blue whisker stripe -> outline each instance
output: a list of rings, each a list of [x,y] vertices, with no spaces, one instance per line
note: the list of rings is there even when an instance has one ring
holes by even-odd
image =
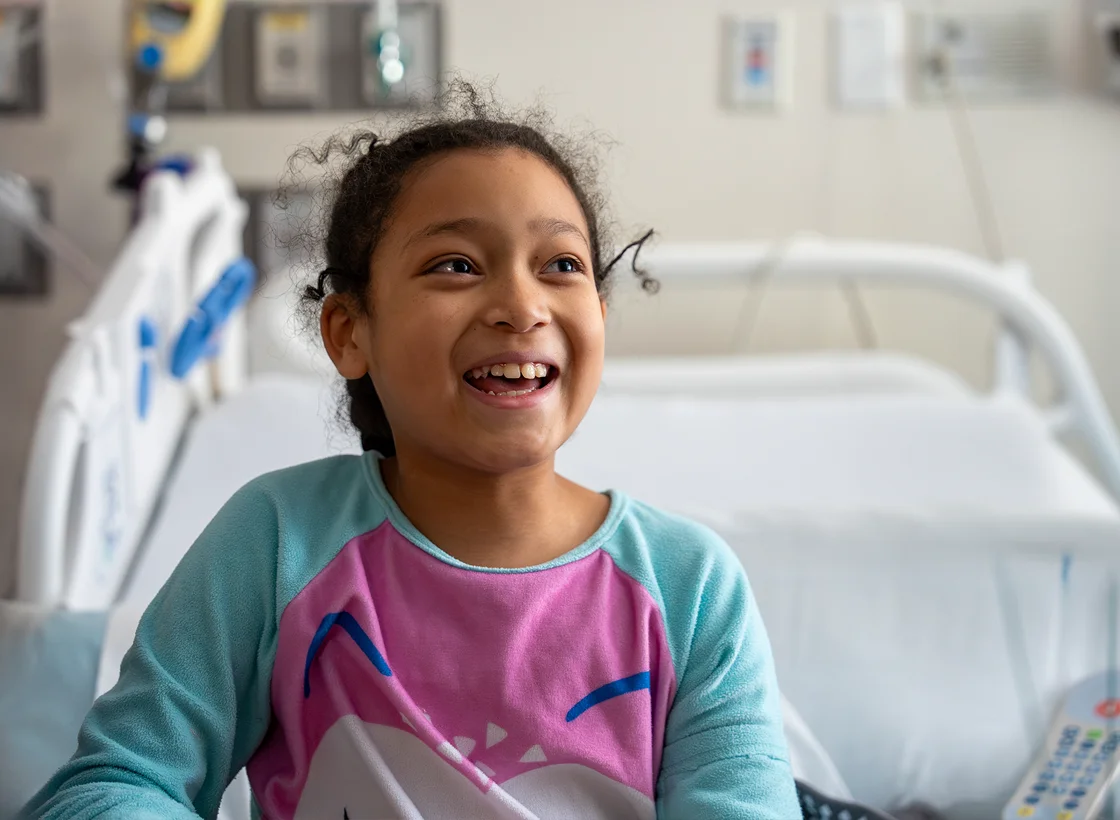
[[[615,697],[637,691],[650,688],[650,672],[647,671],[614,681],[599,687],[583,698],[570,709],[566,716],[566,721],[571,722],[592,707]]]

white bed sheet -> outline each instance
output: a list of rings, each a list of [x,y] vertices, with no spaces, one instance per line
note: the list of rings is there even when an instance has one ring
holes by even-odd
[[[596,488],[617,487],[647,502],[678,512],[795,509],[811,515],[839,510],[915,511],[924,514],[970,511],[994,516],[1015,515],[1026,510],[1078,517],[1118,519],[1117,506],[1083,467],[1049,437],[1034,410],[1014,398],[891,396],[753,400],[637,397],[603,394],[597,398],[579,430],[557,455],[557,470],[572,479]]]
[[[1060,696],[1072,682],[1109,666],[1108,583],[1120,567],[1120,524],[1026,513],[1014,518],[971,515],[931,517],[868,512],[834,513],[810,518],[793,513],[755,513],[712,521],[744,564],[770,636],[782,692],[798,709],[857,800],[888,810],[915,802],[929,803],[953,820],[987,820],[998,815],[1039,748]]]

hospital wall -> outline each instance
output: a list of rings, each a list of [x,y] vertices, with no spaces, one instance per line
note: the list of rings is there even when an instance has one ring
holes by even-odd
[[[612,138],[607,178],[622,239],[654,226],[664,240],[784,237],[804,229],[839,236],[933,243],[984,253],[947,113],[935,105],[888,114],[839,113],[829,102],[827,4],[814,0],[765,4],[716,0],[565,0],[446,0],[444,7],[445,63],[477,76],[495,78],[501,95],[517,103],[539,98],[557,112],[559,125],[591,126]],[[1059,29],[1062,80],[1073,91],[1047,100],[976,108],[972,123],[1008,253],[1030,263],[1038,286],[1067,317],[1086,348],[1115,415],[1120,415],[1120,325],[1112,317],[1120,298],[1120,105],[1077,90],[1086,87],[1085,22],[1077,0],[1060,0]],[[125,227],[126,205],[108,191],[107,181],[123,157],[124,90],[119,76],[124,0],[54,0],[46,4],[47,112],[38,120],[0,122],[0,166],[50,184],[55,219],[98,263],[108,264]],[[65,324],[82,312],[90,292],[62,271],[48,300],[37,302],[0,301],[0,420],[0,591],[9,585],[18,503],[30,435],[49,369],[63,346]],[[721,109],[717,91],[718,18],[723,14],[778,7],[795,10],[797,62],[792,107],[779,114],[748,114]],[[667,288],[655,299],[621,286],[612,308],[610,350],[617,354],[726,352],[733,349],[744,290]],[[927,354],[981,385],[988,379],[990,323],[978,312],[927,294],[865,293],[879,343]],[[214,144],[244,187],[273,186],[292,148],[355,119],[351,116],[283,116],[175,119],[170,148]],[[751,351],[854,346],[847,305],[834,290],[767,293],[752,337]]]

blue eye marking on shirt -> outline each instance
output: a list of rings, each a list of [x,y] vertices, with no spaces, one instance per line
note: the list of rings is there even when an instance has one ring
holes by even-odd
[[[608,700],[625,694],[650,688],[650,672],[646,671],[611,682],[599,687],[583,698],[570,709],[566,716],[566,721],[571,722],[589,709]]]
[[[322,644],[331,628],[337,625],[346,632],[379,672],[386,677],[391,677],[392,673],[384,658],[361,626],[351,614],[345,611],[325,615],[310,644],[306,657],[304,675],[304,699],[310,697],[310,672],[311,666]]]

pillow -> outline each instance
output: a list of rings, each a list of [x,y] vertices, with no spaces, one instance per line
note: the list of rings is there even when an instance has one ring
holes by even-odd
[[[792,771],[796,779],[811,786],[814,790],[830,797],[842,800],[852,800],[851,793],[832,760],[802,718],[784,694],[781,699],[783,724],[789,750]]]
[[[106,626],[106,613],[50,611],[28,604],[0,600],[0,762],[0,817],[12,817],[75,751],[79,728],[93,701],[101,648]]]

